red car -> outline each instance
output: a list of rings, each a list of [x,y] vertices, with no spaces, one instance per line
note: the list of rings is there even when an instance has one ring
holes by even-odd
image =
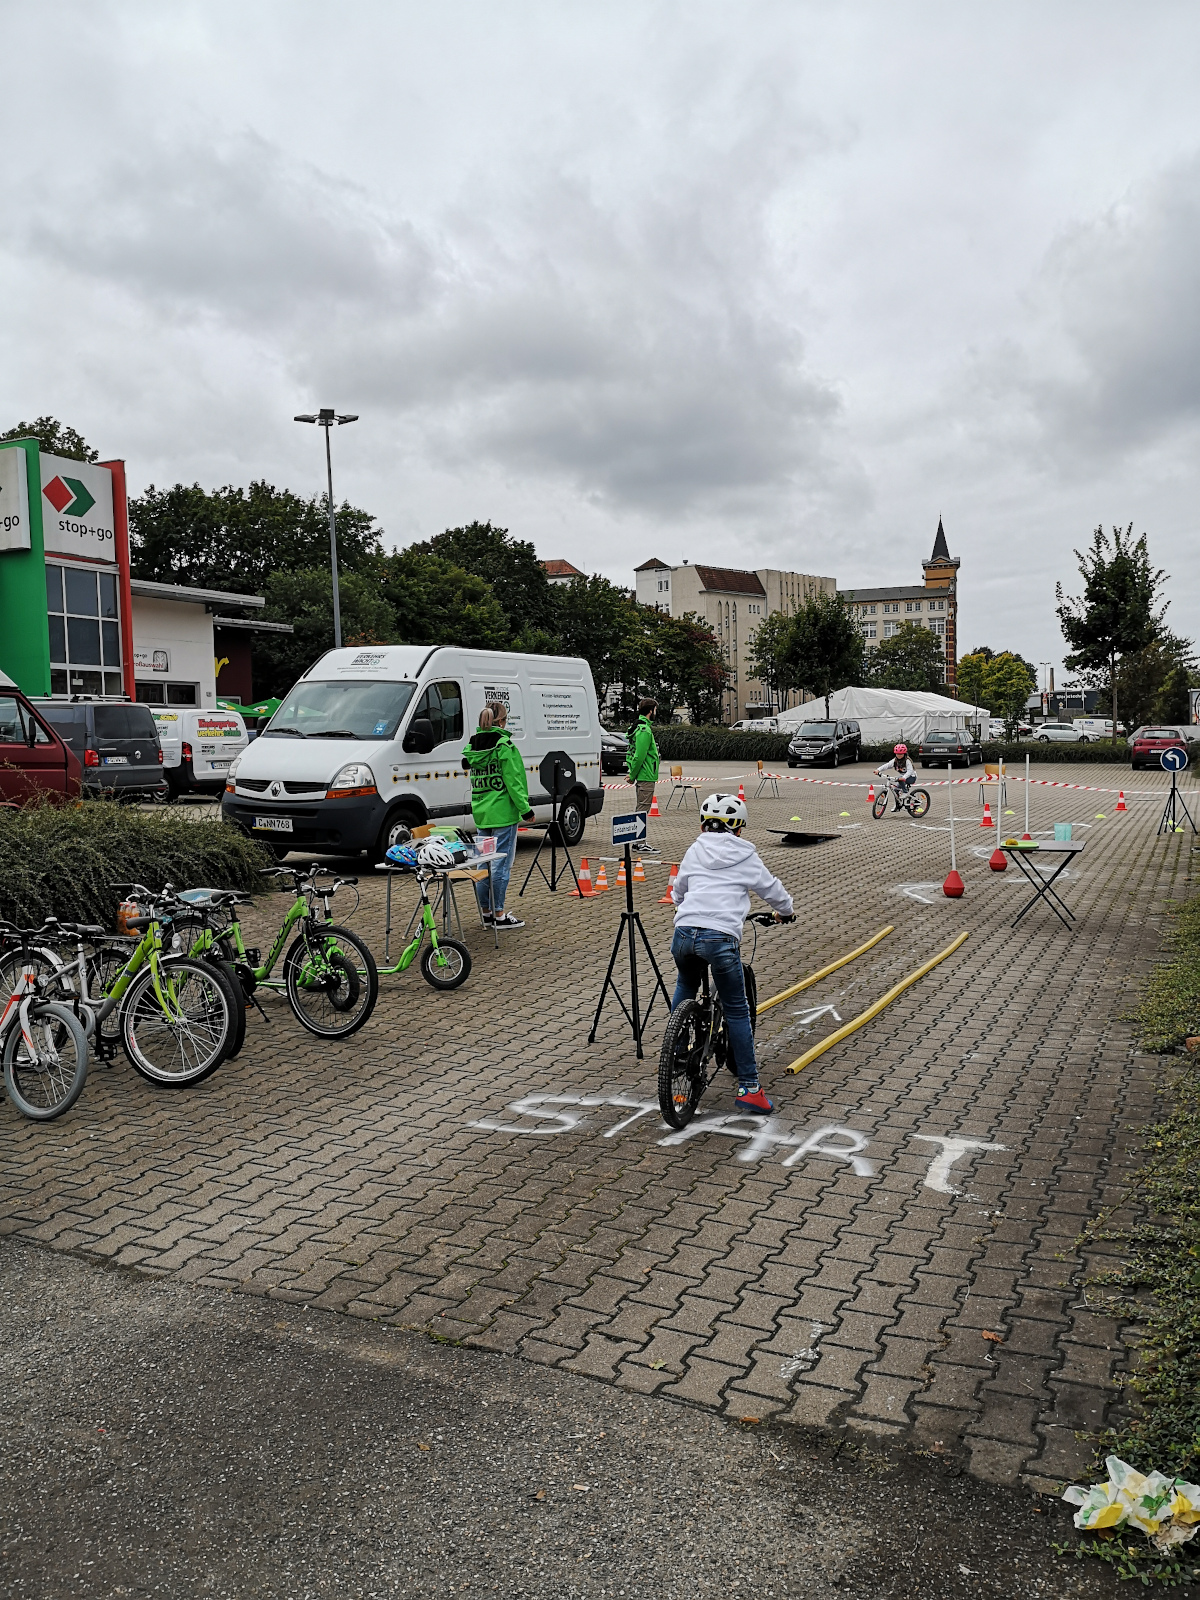
[[[51,726],[40,717],[30,702],[4,674],[0,673],[0,803],[19,805],[41,796],[62,801],[79,798],[82,774],[80,762]]]
[[[1187,750],[1188,740],[1177,727],[1159,726],[1144,726],[1135,731],[1131,741],[1131,770],[1146,768],[1161,770],[1160,754],[1168,748],[1177,747]]]

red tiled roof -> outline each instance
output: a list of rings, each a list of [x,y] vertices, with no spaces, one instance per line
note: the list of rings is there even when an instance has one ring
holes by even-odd
[[[637,572],[660,569],[670,570],[669,564],[657,558],[652,558],[634,569]]]
[[[540,562],[549,577],[570,577],[586,575],[568,561],[561,559],[553,559]]]
[[[765,591],[756,573],[749,571],[719,568],[697,564],[695,568],[702,590],[732,593],[741,593],[765,596]]]

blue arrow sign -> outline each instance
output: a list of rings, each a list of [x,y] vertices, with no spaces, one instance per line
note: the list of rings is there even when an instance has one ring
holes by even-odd
[[[617,846],[639,842],[647,838],[647,812],[639,812],[631,814],[613,815],[612,820],[612,843]]]
[[[1171,772],[1181,771],[1187,767],[1189,758],[1186,750],[1180,747],[1172,747],[1160,752],[1160,763],[1164,770]]]

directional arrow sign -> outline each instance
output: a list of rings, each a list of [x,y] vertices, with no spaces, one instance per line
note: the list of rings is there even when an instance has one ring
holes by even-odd
[[[808,1010],[792,1013],[798,1020],[799,1025],[805,1027],[809,1026],[827,1013],[831,1014],[833,1020],[840,1023],[842,1019],[836,1009],[831,1003],[823,1006],[812,1008]]]

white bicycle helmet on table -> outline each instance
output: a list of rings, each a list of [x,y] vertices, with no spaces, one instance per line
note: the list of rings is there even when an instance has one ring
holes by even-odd
[[[456,864],[454,856],[447,844],[440,838],[432,837],[418,847],[417,859],[420,866],[426,870],[441,871],[452,869]]]
[[[707,796],[701,804],[700,815],[702,828],[711,831],[724,831],[737,832],[748,825],[748,812],[744,801],[740,800],[736,794],[717,794]]]

